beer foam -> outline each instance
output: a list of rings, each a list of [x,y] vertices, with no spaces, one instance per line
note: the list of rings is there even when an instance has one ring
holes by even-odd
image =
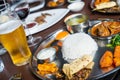
[[[1,15],[3,16],[0,16],[0,23],[3,23],[9,20],[9,17],[5,15]]]
[[[9,33],[13,31],[19,27],[20,27],[21,23],[22,24],[20,20],[13,20],[9,21],[0,25],[0,34],[4,34]]]

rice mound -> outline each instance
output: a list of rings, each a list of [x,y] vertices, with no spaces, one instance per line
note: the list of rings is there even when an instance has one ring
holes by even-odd
[[[95,54],[98,49],[97,43],[93,40],[95,39],[90,38],[92,37],[85,33],[74,33],[76,34],[72,34],[67,37],[63,42],[62,50],[63,58],[69,62],[69,60],[74,60],[74,59],[83,57],[85,55],[90,55],[94,57]]]

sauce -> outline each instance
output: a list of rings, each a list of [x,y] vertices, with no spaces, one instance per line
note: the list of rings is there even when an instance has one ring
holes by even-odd
[[[33,27],[37,24],[35,23],[30,23],[26,25],[28,26],[26,27],[31,28]]]
[[[37,58],[42,60],[52,57],[54,54],[55,56],[56,50],[56,49],[52,47],[48,48],[45,48],[40,51],[37,55]]]

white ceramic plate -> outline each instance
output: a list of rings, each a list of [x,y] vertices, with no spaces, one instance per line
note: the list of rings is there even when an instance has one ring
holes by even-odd
[[[50,27],[56,23],[64,17],[69,11],[69,10],[65,8],[61,8],[59,9],[55,9],[47,10],[39,12],[34,13],[29,15],[28,16],[26,19],[26,23],[29,23],[34,22],[35,18],[41,15],[41,13],[48,13],[52,15],[53,16],[47,16],[45,19],[46,22],[42,24],[38,25],[35,25],[34,27],[27,29],[25,29],[26,35],[27,35],[31,34],[29,33],[34,34],[41,31],[46,29]]]

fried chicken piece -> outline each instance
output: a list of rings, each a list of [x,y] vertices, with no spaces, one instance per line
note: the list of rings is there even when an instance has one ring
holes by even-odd
[[[114,63],[115,67],[116,67],[120,66],[120,57],[115,57],[114,59]]]
[[[119,57],[120,59],[120,46],[116,46],[114,52],[114,57]]]
[[[103,68],[111,66],[113,63],[113,55],[111,51],[106,51],[103,55],[101,59],[100,60],[100,67]]]

